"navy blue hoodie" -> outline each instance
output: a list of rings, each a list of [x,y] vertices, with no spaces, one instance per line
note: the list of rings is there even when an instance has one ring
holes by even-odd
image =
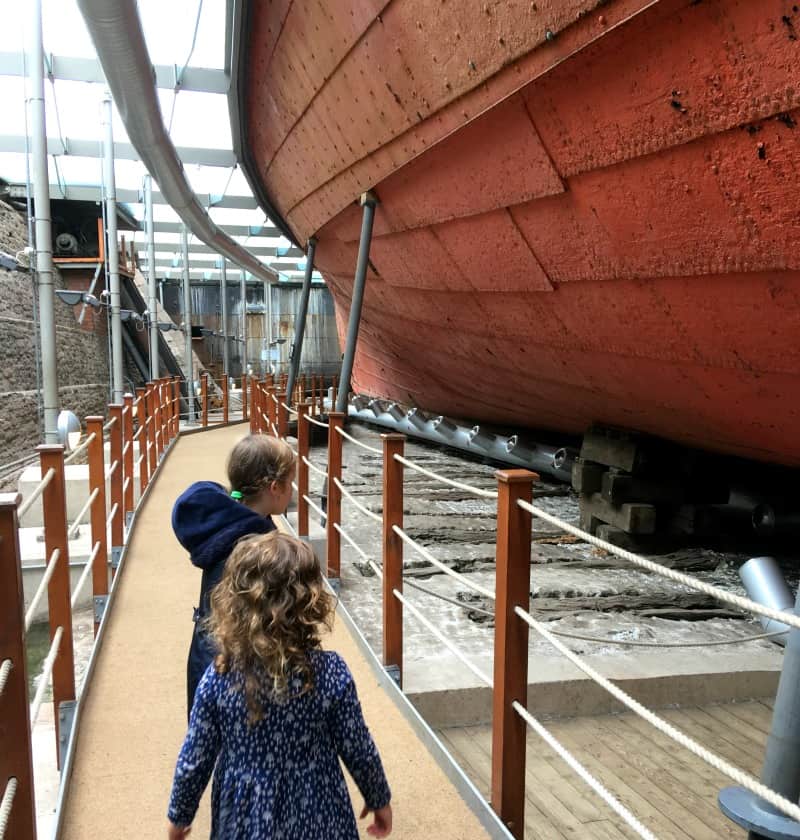
[[[275,529],[272,519],[257,513],[231,498],[223,486],[215,482],[201,481],[193,484],[179,496],[172,511],[172,526],[177,539],[190,554],[191,563],[202,570],[199,607],[195,612],[195,627],[189,654],[187,673],[187,697],[190,712],[196,687],[214,655],[214,650],[198,622],[209,614],[211,591],[221,578],[225,563],[237,541],[246,535],[266,533]]]

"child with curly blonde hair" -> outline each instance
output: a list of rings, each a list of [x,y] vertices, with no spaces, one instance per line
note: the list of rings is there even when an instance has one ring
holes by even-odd
[[[168,812],[170,840],[186,837],[214,765],[211,838],[222,840],[329,840],[358,840],[356,821],[338,758],[342,759],[366,801],[360,817],[374,811],[374,822],[366,829],[374,838],[388,837],[392,826],[390,793],[378,752],[364,721],[352,676],[339,654],[321,649],[320,633],[331,626],[335,603],[324,587],[320,566],[308,544],[284,534],[276,532],[240,540],[226,564],[222,579],[212,594],[208,629],[218,653],[202,677],[194,699],[189,729],[178,759]]]

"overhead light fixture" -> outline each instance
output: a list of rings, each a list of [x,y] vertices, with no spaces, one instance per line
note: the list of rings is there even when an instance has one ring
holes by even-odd
[[[77,416],[72,412],[68,410],[62,410],[59,414],[57,420],[57,434],[59,442],[63,445],[67,451],[71,451],[78,445],[81,435],[81,425]]]
[[[97,309],[104,305],[94,295],[78,290],[60,289],[56,289],[55,294],[62,302],[68,305],[75,305],[83,303]]]

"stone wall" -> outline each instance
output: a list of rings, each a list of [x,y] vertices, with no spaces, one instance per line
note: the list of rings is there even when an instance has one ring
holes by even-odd
[[[6,271],[0,267],[0,489],[11,489],[16,486],[17,470],[10,474],[1,468],[10,462],[27,455],[42,441],[36,371],[37,339],[35,335],[33,283],[30,273],[23,271]],[[91,329],[83,329],[77,324],[76,311],[57,300],[55,304],[59,393],[59,405],[72,411],[81,419],[90,414],[105,414],[109,388],[107,336],[104,319],[91,320]],[[26,216],[0,201],[0,250],[14,255],[27,245]],[[54,279],[58,289],[65,286],[57,271]]]

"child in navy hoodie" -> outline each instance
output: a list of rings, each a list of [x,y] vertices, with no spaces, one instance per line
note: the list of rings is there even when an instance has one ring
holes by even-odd
[[[210,592],[220,580],[228,557],[237,541],[246,535],[263,534],[276,529],[270,515],[284,512],[290,501],[296,466],[293,450],[284,441],[263,435],[249,435],[235,445],[228,458],[227,473],[231,489],[229,493],[221,484],[208,481],[195,482],[177,499],[172,514],[172,527],[180,543],[190,554],[191,562],[202,570],[199,606],[194,613],[194,628],[187,665],[187,713],[191,711],[196,689],[201,677],[214,658],[215,652],[204,628],[204,621],[210,613]]]

